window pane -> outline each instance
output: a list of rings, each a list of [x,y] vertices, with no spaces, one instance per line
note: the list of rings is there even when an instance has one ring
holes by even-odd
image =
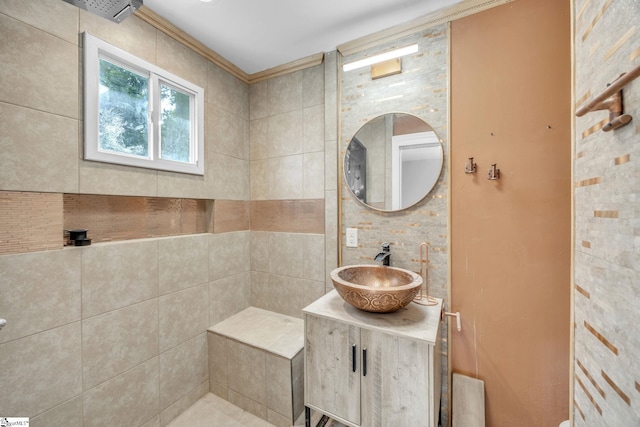
[[[99,116],[99,150],[148,157],[149,153],[148,134],[148,78],[113,64],[100,58]]]
[[[191,96],[166,85],[160,84],[161,96],[161,122],[160,145],[160,157],[164,159],[189,163],[191,159],[190,153],[191,143],[190,101]]]

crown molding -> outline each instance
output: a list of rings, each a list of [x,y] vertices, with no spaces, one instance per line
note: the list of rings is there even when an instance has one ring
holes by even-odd
[[[434,12],[404,24],[399,25],[351,41],[338,46],[337,49],[344,57],[376,46],[386,42],[410,35],[428,28],[459,19],[512,1],[514,0],[465,0],[460,3]]]
[[[134,12],[134,15],[169,36],[180,42],[230,73],[246,83],[249,83],[249,75],[233,64],[191,36],[162,17],[146,6],[142,6]]]
[[[226,59],[156,13],[148,7],[142,6],[134,12],[135,16],[186,46],[247,84],[251,84],[321,64],[324,58],[324,53],[319,53],[252,74],[248,74]],[[438,25],[458,19],[500,5],[513,1],[514,0],[465,0],[460,3],[406,23],[342,44],[336,48],[344,56],[359,52],[382,43],[402,37]]]
[[[249,83],[254,83],[300,70],[321,64],[324,59],[324,53],[319,53],[284,64],[262,71],[249,75]]]
[[[229,61],[162,17],[146,6],[142,6],[134,12],[137,17],[196,52],[247,84],[253,83],[279,76],[313,66],[321,64],[324,57],[323,53],[316,54],[252,74],[248,74]]]

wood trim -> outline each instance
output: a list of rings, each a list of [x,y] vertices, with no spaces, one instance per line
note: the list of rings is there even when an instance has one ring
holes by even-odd
[[[303,58],[259,72],[249,75],[248,83],[251,84],[290,73],[322,64],[324,57],[324,53],[319,53]]]
[[[447,166],[446,170],[447,176],[447,231],[446,235],[447,247],[447,301],[450,309],[453,307],[452,302],[452,239],[451,231],[452,215],[452,161],[451,156],[452,148],[452,137],[451,114],[452,106],[450,93],[447,93],[447,117],[446,121],[447,125],[447,151],[444,158],[447,159]],[[452,413],[453,391],[452,382],[453,378],[452,359],[452,341],[453,327],[452,322],[448,322],[446,331],[447,349],[448,403],[447,407],[448,413],[448,427],[452,427]],[[452,79],[451,66],[452,54],[451,22],[447,23],[447,88],[451,88]]]
[[[244,82],[249,84],[249,75],[233,64],[191,36],[162,17],[146,6],[142,6],[133,14],[142,20],[188,47]]]
[[[239,79],[245,83],[250,84],[321,64],[324,58],[324,53],[319,53],[252,74],[248,74],[235,65],[200,42],[187,33],[156,13],[148,7],[142,5],[134,14],[139,18],[167,35],[180,42],[186,46]]]
[[[380,44],[421,31],[425,29],[455,20],[513,1],[514,0],[466,0],[453,6],[439,10],[412,21],[375,33],[356,39],[338,46],[337,49],[343,56],[347,56],[362,51]]]
[[[342,247],[343,239],[342,229],[343,225],[342,197],[343,187],[343,163],[344,157],[342,154],[342,147],[343,143],[342,138],[342,92],[343,70],[343,58],[341,54],[336,54],[337,78],[337,140],[336,144],[337,170],[336,194],[337,212],[337,248],[338,254],[337,266],[340,267],[343,265],[343,249]]]

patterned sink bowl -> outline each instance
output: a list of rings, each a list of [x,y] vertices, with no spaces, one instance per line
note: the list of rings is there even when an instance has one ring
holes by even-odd
[[[366,311],[383,313],[396,311],[410,303],[418,293],[423,282],[422,278],[416,273],[400,268],[376,265],[352,265],[336,268],[331,272],[330,276],[335,288],[339,294],[346,302],[359,309]]]

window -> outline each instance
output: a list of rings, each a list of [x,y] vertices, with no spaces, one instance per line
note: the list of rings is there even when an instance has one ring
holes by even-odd
[[[84,159],[89,160],[200,175],[204,175],[204,90],[197,86],[84,32],[85,144]]]

